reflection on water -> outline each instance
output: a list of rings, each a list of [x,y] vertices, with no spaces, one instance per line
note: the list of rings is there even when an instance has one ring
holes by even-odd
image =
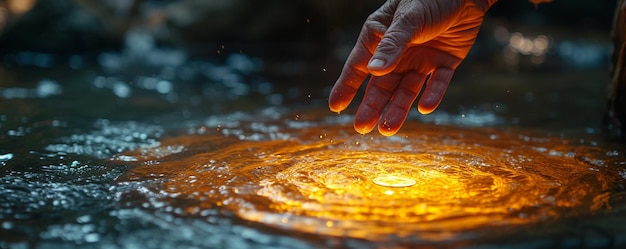
[[[181,214],[196,215],[206,210],[216,209],[231,212],[240,218],[280,229],[320,235],[341,236],[378,241],[418,241],[422,243],[449,241],[464,241],[471,238],[489,238],[488,234],[529,235],[528,226],[564,221],[570,218],[611,212],[615,205],[622,207],[625,203],[619,197],[625,181],[622,151],[601,151],[592,145],[553,138],[542,138],[491,129],[468,129],[411,123],[397,136],[357,135],[342,118],[315,119],[314,115],[309,115],[311,120],[281,118],[262,122],[238,119],[237,128],[225,126],[201,126],[198,133],[170,138],[157,147],[138,150],[122,156],[136,162],[123,180],[134,182],[153,181],[156,175],[163,182],[144,194],[159,200],[158,205],[174,206],[182,210]],[[400,187],[374,183],[385,177],[395,177]]]

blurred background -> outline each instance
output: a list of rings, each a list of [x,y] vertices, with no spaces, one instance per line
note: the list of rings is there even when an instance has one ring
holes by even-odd
[[[262,2],[247,0],[215,0],[211,1],[189,0],[174,1],[170,0],[62,0],[52,1],[30,0],[2,0],[0,4],[0,49],[4,55],[17,51],[31,51],[45,53],[73,55],[87,55],[109,50],[144,49],[159,47],[174,47],[184,49],[189,55],[209,57],[231,52],[240,52],[269,59],[280,58],[343,60],[351,47],[365,18],[384,2],[380,0],[359,1],[358,5],[351,1],[320,1],[306,0],[294,2],[271,0]],[[507,44],[515,31],[533,38],[540,34],[571,40],[562,50],[577,49],[586,45],[580,41],[607,40],[609,33],[616,1],[604,1],[558,0],[551,3],[536,5],[526,0],[500,0],[488,13],[479,44],[482,52],[494,52]],[[566,56],[567,51],[561,51],[561,56]],[[494,45],[492,39],[499,43]]]
[[[320,0],[304,0],[295,2],[239,0],[183,0],[179,1],[163,0],[2,0],[0,4],[0,72],[0,93],[7,99],[28,97],[27,91],[37,91],[43,78],[56,78],[57,85],[42,84],[52,91],[108,91],[114,95],[99,97],[105,102],[133,101],[148,96],[153,101],[146,106],[168,110],[197,107],[220,112],[243,110],[247,104],[240,102],[236,105],[223,104],[229,100],[258,99],[270,106],[297,104],[301,106],[325,106],[328,93],[355,41],[365,18],[382,4],[381,0],[352,1]],[[560,0],[539,4],[524,0],[501,0],[494,5],[487,14],[476,42],[466,59],[459,68],[436,115],[409,115],[426,121],[439,120],[439,115],[457,115],[470,111],[482,111],[504,117],[506,125],[525,125],[546,128],[553,124],[561,130],[565,124],[598,131],[606,105],[606,88],[609,82],[609,59],[612,49],[610,34],[616,1]],[[88,89],[81,83],[70,85],[74,81],[89,81]],[[155,92],[157,97],[141,93]],[[129,105],[121,102],[118,108]]]

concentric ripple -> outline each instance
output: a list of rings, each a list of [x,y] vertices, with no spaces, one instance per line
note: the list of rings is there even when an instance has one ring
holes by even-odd
[[[160,148],[182,148],[182,152],[159,157],[148,149],[127,155],[138,159],[141,164],[134,167],[125,180],[145,180],[161,175],[166,181],[153,191],[161,203],[166,202],[190,214],[217,209],[229,212],[243,219],[278,228],[316,234],[378,240],[401,237],[431,241],[451,240],[477,236],[474,232],[487,233],[509,229],[519,226],[595,213],[610,209],[608,192],[625,180],[618,175],[620,158],[581,145],[573,146],[560,139],[535,138],[490,130],[447,128],[413,124],[407,133],[397,137],[364,136],[345,131],[351,128],[345,125],[335,125],[333,130],[318,124],[291,130],[280,140],[253,140],[217,134],[183,136],[164,142]]]
[[[416,184],[417,182],[416,180],[403,176],[391,175],[383,174],[378,176],[373,179],[372,180],[373,183],[379,186],[388,187],[410,187]]]
[[[508,193],[507,186],[513,182],[471,167],[462,167],[455,161],[437,157],[430,154],[406,155],[400,158],[392,153],[347,153],[347,157],[337,159],[329,158],[328,152],[319,152],[308,155],[315,160],[299,160],[290,167],[269,178],[260,180],[261,189],[256,193],[269,199],[275,204],[273,208],[280,213],[288,213],[316,217],[321,217],[332,220],[350,220],[401,223],[412,223],[437,219],[445,216],[452,217],[480,213],[473,207],[456,205],[460,203],[469,203],[479,195],[492,199]],[[391,177],[409,179],[416,183],[411,186],[396,188],[377,185],[373,181],[381,177]]]

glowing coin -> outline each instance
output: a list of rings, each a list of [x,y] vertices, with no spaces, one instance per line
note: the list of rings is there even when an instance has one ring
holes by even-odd
[[[376,185],[387,187],[407,187],[412,186],[416,184],[416,180],[409,178],[400,176],[388,175],[383,175],[377,177],[372,180]]]

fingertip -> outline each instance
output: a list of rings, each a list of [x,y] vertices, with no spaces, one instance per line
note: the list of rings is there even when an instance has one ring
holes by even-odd
[[[432,74],[423,93],[418,104],[418,111],[423,114],[427,114],[431,113],[438,107],[441,102],[446,91],[448,85],[454,73],[454,69],[448,68],[437,68]]]
[[[418,111],[422,114],[429,114],[433,112],[437,107],[437,105],[433,106],[432,104],[424,104],[420,103],[418,106]]]
[[[329,100],[329,109],[333,112],[334,112],[338,113],[344,110],[345,110],[346,107],[347,106],[341,103],[333,102]]]
[[[373,126],[366,125],[362,124],[357,124],[357,123],[355,120],[354,127],[355,131],[363,135],[368,133],[372,131],[373,130]]]
[[[376,57],[372,57],[372,58],[368,64],[367,67],[369,73],[374,76],[383,76],[392,72],[394,68],[390,66],[389,65],[389,60],[384,58]]]
[[[375,51],[369,61],[367,66],[369,73],[375,76],[379,76],[387,74],[393,71],[397,65],[401,56],[404,52],[412,38],[413,32],[412,34],[413,29],[410,24],[405,23],[406,19],[404,18],[394,18],[388,29],[385,32],[383,36],[378,43]]]
[[[328,102],[330,110],[334,112],[340,112],[346,109],[351,102],[355,95],[357,90],[348,85],[337,82],[329,95]]]
[[[382,124],[378,126],[378,130],[381,135],[388,136],[392,136],[396,134],[399,130],[399,127],[393,127],[385,125],[381,123]]]
[[[444,92],[427,92],[426,96],[421,97],[418,104],[418,111],[422,114],[429,114],[431,113],[438,107],[442,100]]]
[[[392,136],[396,134],[400,129],[404,123],[405,120],[408,113],[400,109],[396,108],[389,108],[383,116],[378,124],[378,132],[385,136]]]
[[[367,106],[361,106],[357,111],[354,118],[354,129],[358,132],[362,134],[366,134],[372,131],[375,127],[377,123],[379,118],[379,114],[373,113],[371,113]]]
[[[431,96],[429,97],[423,98],[419,100],[418,107],[418,111],[422,114],[429,114],[431,113],[437,108],[441,101],[441,96]]]
[[[338,113],[346,109],[348,105],[348,103],[345,103],[341,101],[335,100],[333,98],[329,98],[329,107],[332,112],[334,112]]]
[[[403,111],[396,108],[389,108],[384,115],[379,123],[378,128],[379,133],[385,136],[391,136],[396,134],[400,129],[403,125],[405,120],[408,113]]]
[[[368,68],[373,69],[378,69],[383,68],[386,66],[386,62],[384,59],[378,58],[372,58],[368,64]]]
[[[330,108],[329,108],[331,111],[339,114],[341,111],[345,110],[345,108],[340,106],[335,106],[329,105]]]

